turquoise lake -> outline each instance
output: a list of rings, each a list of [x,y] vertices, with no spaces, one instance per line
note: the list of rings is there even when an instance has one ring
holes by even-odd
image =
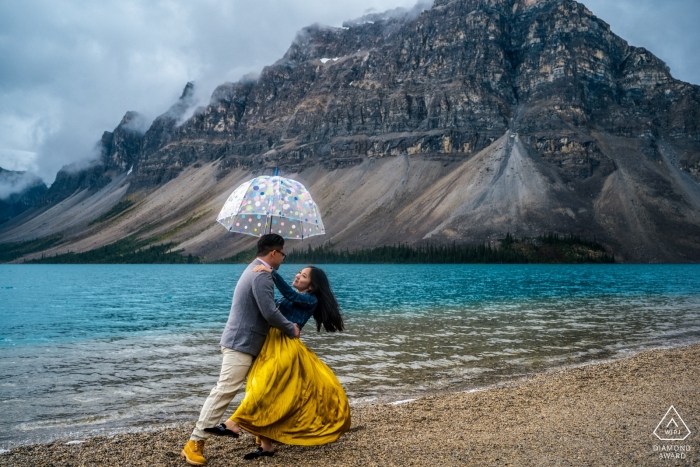
[[[302,330],[302,341],[335,371],[353,404],[395,401],[443,392],[470,390],[553,368],[619,358],[644,349],[679,346],[700,341],[700,265],[324,265],[346,319],[347,331],[339,334],[317,333],[313,321]],[[217,380],[220,364],[219,339],[228,315],[233,290],[244,265],[0,265],[0,450],[19,444],[138,429],[195,420],[203,401]],[[281,266],[281,275],[290,280],[301,264]]]

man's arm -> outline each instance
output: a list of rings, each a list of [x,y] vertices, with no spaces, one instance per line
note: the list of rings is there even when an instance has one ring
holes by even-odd
[[[276,307],[274,299],[274,286],[271,276],[267,274],[255,274],[253,281],[252,291],[261,313],[271,326],[279,329],[291,338],[298,337],[297,333],[297,329],[295,325],[286,319]]]

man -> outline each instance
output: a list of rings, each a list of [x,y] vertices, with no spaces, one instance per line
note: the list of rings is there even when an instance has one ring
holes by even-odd
[[[245,380],[253,360],[260,351],[271,326],[278,328],[289,337],[299,338],[299,330],[297,325],[290,322],[282,315],[276,307],[274,299],[274,283],[270,274],[256,274],[252,272],[254,267],[261,264],[269,268],[278,269],[284,259],[284,239],[275,233],[261,236],[257,244],[256,258],[245,270],[238,281],[234,292],[230,314],[220,342],[223,359],[219,381],[206,400],[201,411],[199,419],[189,440],[181,454],[188,464],[201,466],[207,464],[203,452],[204,445],[212,430],[218,423]]]

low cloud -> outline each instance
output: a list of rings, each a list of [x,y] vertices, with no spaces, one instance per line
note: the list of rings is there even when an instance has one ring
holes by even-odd
[[[139,113],[135,113],[137,114],[132,115],[128,122],[123,125],[122,128],[135,133],[141,134],[141,135],[145,133],[151,125],[152,121]]]
[[[0,171],[0,200],[6,200],[11,194],[20,193],[34,186],[42,184],[42,181],[36,176],[27,172],[22,172],[4,171]]]
[[[37,160],[38,154],[34,152],[14,150],[12,149],[0,148],[0,170],[2,169],[10,171],[28,171],[33,173],[37,173],[38,167],[36,162]]]
[[[345,26],[349,26],[366,23],[367,22],[375,22],[396,19],[404,19],[409,20],[417,18],[422,12],[431,8],[434,3],[431,1],[420,1],[410,8],[400,7],[378,13],[373,7],[367,10],[365,10],[364,15],[356,19],[350,19],[344,23]]]

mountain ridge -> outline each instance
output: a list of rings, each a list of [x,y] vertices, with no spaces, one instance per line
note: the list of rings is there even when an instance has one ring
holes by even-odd
[[[171,192],[176,185],[194,198],[151,221],[173,226],[203,210],[217,211],[210,201],[229,194],[242,179],[275,167],[311,186],[334,245],[368,248],[400,238],[412,243],[428,240],[478,243],[503,237],[506,232],[532,237],[552,231],[595,237],[625,261],[700,261],[700,87],[673,79],[666,64],[645,49],[631,46],[581,4],[570,0],[436,0],[433,7],[345,23],[341,29],[314,25],[303,29],[283,57],[256,77],[218,86],[208,105],[181,122],[192,108],[190,82],[177,103],[141,134],[128,125],[139,116],[129,112],[115,130],[102,136],[100,162],[86,171],[61,172],[36,211],[36,218],[71,217],[72,201],[92,202],[94,217],[73,214],[73,248],[87,248],[84,238],[99,246],[115,236],[105,231],[136,232],[143,226],[122,220],[89,227],[84,226],[127,196],[141,201]],[[231,255],[247,243],[241,239],[226,240],[226,231],[215,232],[203,222],[214,222],[205,216],[199,229],[179,233],[185,251],[214,260]],[[55,229],[38,229],[30,219],[0,228],[0,241],[13,241],[56,233]],[[208,178],[204,190],[195,194],[183,184],[195,171]],[[156,211],[136,201],[130,210],[145,217]]]

